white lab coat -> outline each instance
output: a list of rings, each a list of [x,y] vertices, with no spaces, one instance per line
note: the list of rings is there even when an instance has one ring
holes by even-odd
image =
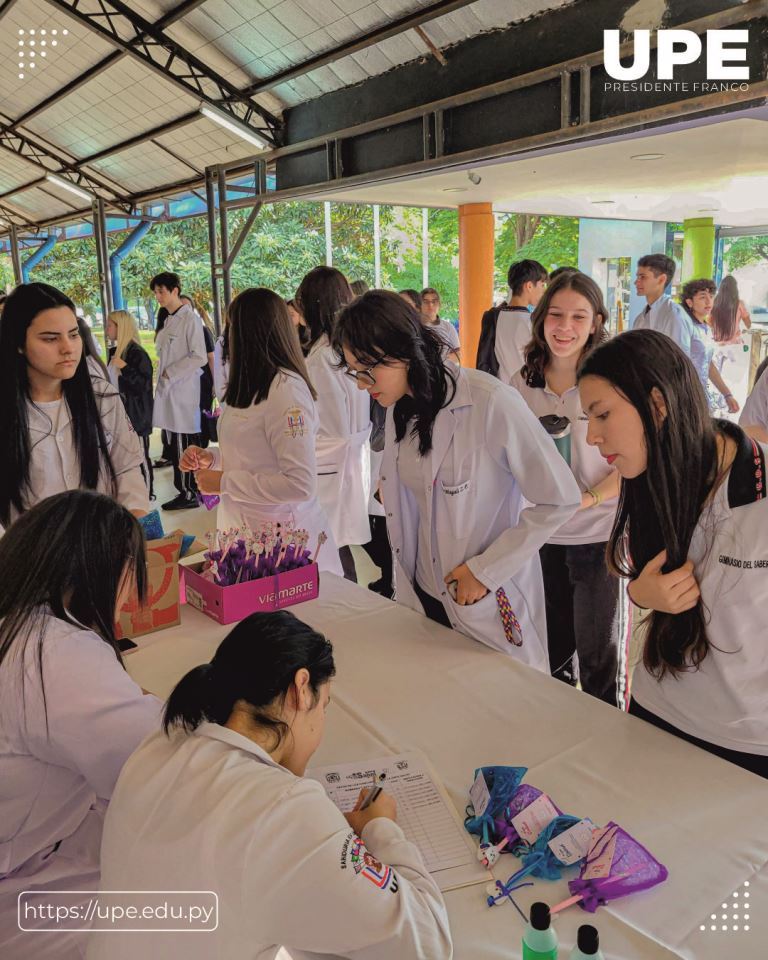
[[[0,666],[0,900],[0,955],[18,960],[44,957],[71,958],[83,956],[86,939],[81,935],[20,933],[16,923],[16,898],[20,891],[30,889],[68,890],[97,889],[99,876],[99,850],[104,812],[124,762],[145,736],[159,727],[161,704],[154,696],[146,696],[119,663],[112,649],[93,632],[50,616],[45,615],[42,654],[47,725],[36,652],[39,632],[33,633],[25,647],[23,658],[11,655]],[[25,679],[22,698],[22,665]]]
[[[738,423],[743,427],[758,426],[768,431],[768,375],[764,374],[755,384],[745,404]]]
[[[710,647],[699,667],[657,680],[639,663],[632,677],[632,697],[645,709],[685,733],[724,748],[750,754],[768,756],[768,657],[765,640],[765,613],[768,602],[768,503],[764,496],[768,446],[757,443],[759,467],[755,462],[753,443],[734,427],[729,428],[730,437],[738,442],[738,451],[730,470],[701,514],[691,540],[687,558],[694,563],[694,576],[700,589]]]
[[[30,460],[29,488],[24,499],[25,508],[29,509],[43,499],[61,492],[80,488],[80,467],[74,443],[74,435],[70,412],[66,401],[63,396],[59,401],[34,403],[27,401],[31,453]],[[117,493],[116,500],[129,510],[149,511],[148,490],[142,469],[145,463],[142,445],[127,416],[119,394],[103,379],[93,379],[94,392],[110,456],[116,477]],[[97,491],[111,496],[111,488],[107,472],[102,468],[97,484]],[[12,520],[17,515],[12,510]]]
[[[308,387],[301,377],[289,371],[282,371],[274,379],[266,399],[245,409],[225,405],[219,419],[219,447],[208,447],[214,458],[213,468],[223,470],[221,485],[221,501],[217,509],[217,529],[222,530],[241,526],[243,518],[255,530],[265,521],[292,523],[294,527],[306,529],[310,533],[309,547],[314,556],[320,532],[325,532],[329,539],[319,554],[319,567],[326,571],[344,575],[327,517],[317,498],[317,475],[315,447],[317,431],[317,412]]]
[[[368,393],[359,389],[355,381],[336,366],[337,358],[327,338],[324,334],[314,345],[306,359],[310,379],[318,395],[317,406],[319,421],[317,441],[318,497],[329,519],[337,546],[367,543],[370,539],[368,516],[368,501],[370,493],[370,399]]]
[[[421,460],[424,482],[429,495],[434,580],[454,628],[535,668],[549,672],[544,597],[538,550],[576,510],[581,499],[576,481],[548,435],[517,392],[486,373],[445,364],[457,379],[456,395],[437,415],[433,429],[431,452]],[[395,562],[396,600],[417,611],[423,609],[412,586],[415,574],[419,518],[414,498],[398,477],[399,444],[395,442],[393,411],[390,407],[386,428],[385,454],[381,480],[389,535]],[[442,582],[448,573],[463,562],[491,592],[473,605],[456,605]],[[494,592],[502,586],[522,628],[523,644],[515,647],[506,639]]]
[[[503,383],[509,384],[513,376],[525,363],[525,350],[531,339],[532,333],[531,316],[527,309],[522,307],[506,307],[499,312],[496,325],[495,354],[499,366],[498,377]]]
[[[190,735],[180,731],[150,737],[125,766],[108,812],[102,849],[102,889],[163,890],[210,890],[218,893],[219,915],[218,930],[183,937],[184,960],[273,960],[282,944],[293,958],[342,957],[363,960],[449,960],[452,951],[445,906],[436,883],[427,872],[420,855],[394,822],[379,817],[364,828],[361,846],[342,815],[315,781],[294,776],[251,740],[223,726],[205,722]],[[111,933],[91,937],[88,960],[136,960],[164,960],[169,954],[168,935]]]
[[[153,425],[173,432],[184,434],[199,433],[201,424],[200,397],[200,383],[201,369],[208,361],[202,322],[198,314],[188,304],[183,304],[176,312],[168,317],[165,325],[157,336],[156,347],[158,358],[157,383],[154,401]]]

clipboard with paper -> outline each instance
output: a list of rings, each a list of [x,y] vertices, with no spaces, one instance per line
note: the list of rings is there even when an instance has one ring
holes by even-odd
[[[345,813],[354,808],[361,788],[371,786],[375,779],[385,773],[384,787],[397,801],[397,821],[406,836],[421,852],[425,865],[443,892],[476,884],[486,883],[493,878],[478,860],[475,849],[447,792],[424,756],[413,752],[361,762],[322,766],[309,769],[306,775],[320,783],[331,800]]]

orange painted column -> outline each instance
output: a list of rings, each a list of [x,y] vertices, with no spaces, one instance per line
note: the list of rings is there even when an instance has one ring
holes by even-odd
[[[494,219],[491,202],[459,205],[459,329],[462,365],[474,368],[475,363],[483,313],[493,306],[494,262]]]

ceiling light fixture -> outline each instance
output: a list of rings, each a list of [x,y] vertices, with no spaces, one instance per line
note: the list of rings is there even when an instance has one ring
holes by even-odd
[[[270,146],[267,141],[256,132],[232,116],[204,102],[199,109],[200,114],[220,126],[254,145],[259,149],[266,149]]]
[[[593,205],[615,205],[616,201],[608,199],[604,200],[595,200],[591,201]]]
[[[443,188],[442,192],[450,193],[454,193],[467,192],[467,188],[463,187],[451,187],[447,188]]]
[[[644,154],[632,155],[630,159],[634,160],[643,161],[648,161],[662,159],[665,157],[665,154],[659,153],[648,153]]]
[[[719,208],[714,207],[710,207],[708,208],[701,208],[697,211],[701,213],[719,212]]]
[[[66,190],[74,194],[80,198],[90,202],[94,199],[94,195],[69,181],[49,172],[46,176],[46,180],[56,186]]]

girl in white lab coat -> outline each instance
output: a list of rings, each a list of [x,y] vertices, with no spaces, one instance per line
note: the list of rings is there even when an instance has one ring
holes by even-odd
[[[330,541],[318,558],[321,568],[341,575],[341,568],[326,515],[318,501],[316,455],[317,417],[314,400],[315,395],[300,348],[297,332],[282,298],[266,288],[251,288],[236,296],[228,310],[227,344],[230,368],[225,404],[218,423],[219,445],[205,449],[195,445],[186,448],[181,461],[181,470],[194,470],[198,487],[203,494],[219,494],[221,498],[217,513],[218,530],[240,527],[244,519],[254,531],[267,521],[293,524],[310,532],[309,548],[314,552],[320,532],[325,532]]]
[[[0,955],[18,960],[47,957],[80,958],[86,948],[83,934],[67,933],[67,925],[40,924],[41,928],[58,931],[47,936],[19,931],[17,924],[17,896],[23,890],[39,890],[44,902],[57,903],[51,890],[95,890],[99,881],[99,851],[104,813],[122,765],[141,740],[160,725],[160,702],[144,694],[125,672],[115,634],[116,613],[133,589],[142,599],[146,592],[144,536],[136,519],[112,499],[93,492],[71,491],[46,499],[19,518],[0,541],[0,793]],[[24,926],[37,926],[29,915]],[[67,906],[78,902],[69,896]]]
[[[388,410],[381,484],[390,540],[395,556],[395,599],[541,670],[548,670],[544,601],[538,549],[575,512],[581,497],[572,473],[518,393],[487,374],[441,362],[441,340],[400,296],[384,291],[372,291],[348,306],[339,317],[334,344],[358,385]]]
[[[605,340],[608,314],[599,287],[591,278],[577,271],[569,271],[551,283],[532,315],[532,339],[525,352],[525,366],[512,377],[511,385],[517,389],[535,416],[549,425],[551,435],[563,435],[556,443],[572,471],[582,495],[579,511],[551,537],[540,551],[545,592],[549,656],[552,675],[565,682],[576,685],[574,655],[578,653],[578,676],[583,690],[615,706],[623,706],[626,687],[626,648],[619,623],[619,580],[611,575],[605,563],[605,550],[615,519],[620,476],[587,441],[587,422],[582,411],[576,380],[578,366],[593,347]]]
[[[614,570],[633,579],[628,592],[634,603],[650,611],[641,661],[634,673],[630,712],[695,745],[768,778],[768,660],[765,643],[765,611],[768,604],[768,502],[765,498],[766,448],[729,421],[710,419],[705,391],[685,353],[664,335],[647,329],[622,334],[592,352],[578,373],[582,405],[589,418],[588,439],[622,475],[618,516],[607,549]]]
[[[109,494],[138,516],[149,511],[148,489],[142,472],[143,454],[141,443],[130,424],[117,391],[105,380],[90,377],[73,302],[57,289],[42,283],[19,284],[7,299],[0,325],[0,446],[5,461],[0,476],[0,524],[5,527],[22,512],[44,498],[67,489],[92,489]]]
[[[286,610],[247,617],[223,640],[211,662],[189,671],[172,692],[165,712],[165,731],[147,739],[124,768],[108,813],[102,848],[103,889],[216,891],[218,899],[218,927],[213,931],[183,938],[183,953],[188,960],[216,957],[273,960],[282,945],[294,960],[328,955],[356,960],[449,960],[452,950],[444,902],[418,851],[397,826],[395,801],[384,792],[366,808],[342,815],[317,781],[303,777],[307,764],[322,740],[335,666],[330,642]],[[134,960],[137,948],[136,935],[111,933],[92,937],[88,960]],[[168,934],[141,933],[143,960],[167,958],[172,942]]]
[[[309,376],[316,389],[319,423],[317,440],[319,499],[329,518],[346,578],[356,582],[357,578],[350,544],[365,544],[370,538],[368,503],[370,491],[370,416],[368,400],[356,390],[353,382],[344,376],[330,342],[338,311],[354,297],[345,276],[332,267],[316,267],[305,276],[296,294],[296,303],[311,335],[305,351]]]

